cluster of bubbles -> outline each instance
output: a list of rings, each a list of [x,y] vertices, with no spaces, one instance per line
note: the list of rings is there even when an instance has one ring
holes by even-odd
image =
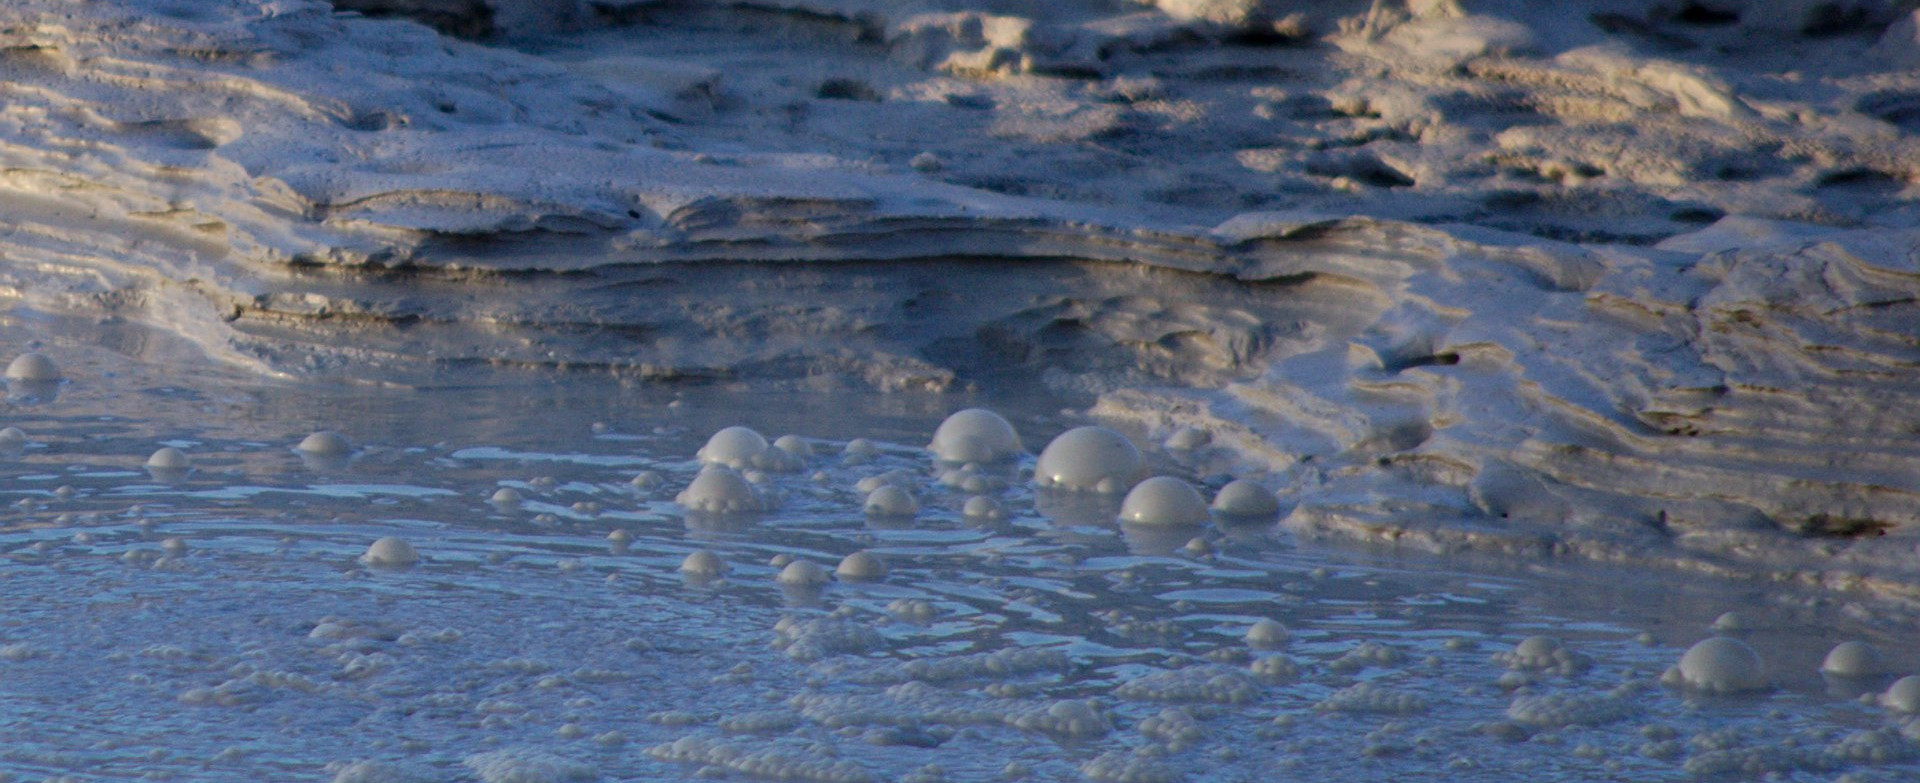
[[[1102,426],[1080,426],[1058,435],[1043,448],[1032,466],[1031,485],[1046,493],[1122,496],[1116,522],[1147,527],[1193,529],[1206,525],[1214,516],[1238,519],[1274,519],[1282,509],[1273,491],[1252,479],[1237,479],[1223,486],[1210,505],[1191,482],[1172,476],[1151,476],[1146,459],[1126,436]],[[751,514],[771,510],[776,500],[757,486],[765,473],[802,470],[812,451],[800,439],[786,435],[770,445],[764,436],[741,425],[717,431],[696,454],[704,468],[674,500],[692,514]],[[993,467],[1006,465],[1025,454],[1020,436],[1004,417],[984,408],[969,408],[950,415],[939,425],[926,449],[935,463],[939,483],[971,493],[961,511],[972,520],[1004,518],[1006,509],[993,495],[1006,486]],[[921,512],[915,475],[898,470],[863,480],[856,488],[865,494],[862,512],[876,518],[910,519]],[[871,458],[878,448],[863,440],[854,440],[844,450],[848,460]],[[1185,439],[1204,446],[1204,439],[1191,434]]]
[[[1773,689],[1774,682],[1761,655],[1751,645],[1737,638],[1723,635],[1710,637],[1692,645],[1676,664],[1662,675],[1661,681],[1667,685],[1702,694],[1721,695],[1762,692]],[[1829,681],[1863,694],[1863,700],[1877,703],[1896,715],[1911,720],[1920,715],[1920,675],[1909,675],[1896,679],[1882,691],[1876,689],[1893,675],[1887,659],[1878,647],[1863,641],[1852,640],[1838,643],[1824,658],[1818,672]],[[1734,626],[1731,622],[1717,622],[1714,629],[1724,631]]]

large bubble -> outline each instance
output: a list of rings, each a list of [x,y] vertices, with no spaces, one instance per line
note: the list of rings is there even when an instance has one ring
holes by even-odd
[[[799,470],[805,458],[787,450],[772,448],[764,436],[752,429],[744,426],[731,426],[716,432],[696,454],[698,459],[706,463],[741,470],[752,468],[773,471]]]
[[[49,357],[39,353],[25,353],[14,359],[6,368],[5,377],[10,380],[39,381],[59,381],[62,376],[57,366]]]
[[[766,510],[766,505],[757,491],[745,478],[733,470],[715,466],[703,471],[675,498],[675,502],[688,510],[712,514],[730,514],[760,512]]]
[[[1766,689],[1770,683],[1760,656],[1752,647],[1738,640],[1725,637],[1713,637],[1695,644],[1685,653],[1677,666],[1667,671],[1662,678],[1663,682],[1709,693],[1733,693]]]
[[[722,465],[736,469],[750,468],[753,460],[766,452],[769,447],[767,440],[755,430],[744,426],[731,426],[716,432],[696,454],[697,458],[703,462]]]
[[[817,564],[803,559],[796,559],[786,564],[775,578],[778,583],[791,586],[817,586],[829,582],[830,578],[826,570]]]
[[[351,442],[344,436],[334,431],[318,431],[309,435],[300,442],[296,448],[300,452],[319,455],[343,456],[352,452]]]
[[[1249,645],[1260,648],[1273,649],[1284,646],[1290,637],[1290,632],[1283,624],[1269,618],[1264,618],[1255,622],[1244,635],[1244,639]]]
[[[164,447],[155,451],[146,461],[145,466],[151,469],[159,471],[187,471],[191,466],[191,460],[183,451],[174,447]]]
[[[959,411],[947,417],[937,429],[928,448],[938,460],[960,463],[973,462],[988,463],[1012,458],[1022,452],[1022,445],[1013,427],[997,413],[981,408],[972,408]]]
[[[909,518],[919,513],[919,503],[909,491],[893,484],[884,484],[873,489],[866,499],[864,506],[865,513],[871,516],[899,518]]]
[[[965,501],[962,512],[965,517],[972,520],[995,520],[1004,519],[1007,515],[1004,506],[994,498],[983,495],[974,495]]]
[[[865,550],[861,550],[847,555],[838,565],[834,573],[842,579],[852,581],[870,581],[882,579],[887,575],[888,569],[885,563],[877,556]]]
[[[699,576],[714,577],[725,573],[728,569],[726,563],[714,552],[704,549],[700,549],[688,554],[681,564],[681,571],[685,573]]]
[[[1880,698],[1880,702],[1886,709],[1905,714],[1920,713],[1920,676],[1910,675],[1895,681]]]
[[[1240,479],[1228,483],[1218,491],[1211,507],[1224,517],[1232,517],[1248,520],[1273,518],[1278,516],[1280,509],[1278,500],[1272,491],[1258,482],[1247,479]]]
[[[1847,641],[1835,646],[1824,659],[1820,668],[1821,672],[1838,677],[1876,677],[1886,673],[1886,664],[1881,651],[1871,644],[1861,641]]]
[[[1143,481],[1129,491],[1121,505],[1120,518],[1125,522],[1143,525],[1174,526],[1203,526],[1209,519],[1208,507],[1198,492],[1184,480],[1168,476],[1158,476]]]
[[[1145,463],[1137,448],[1123,435],[1107,428],[1095,426],[1084,426],[1064,432],[1047,445],[1038,458],[1035,468],[1034,482],[1040,487],[1072,491],[1093,491],[1111,494],[1125,492],[1145,474]]]

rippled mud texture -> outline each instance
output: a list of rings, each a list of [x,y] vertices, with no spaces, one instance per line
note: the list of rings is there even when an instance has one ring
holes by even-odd
[[[667,393],[594,375],[557,383],[515,371],[434,388],[363,387],[263,381],[236,371],[178,372],[194,345],[132,326],[29,316],[0,319],[0,338],[20,344],[23,325],[53,332],[66,381],[55,398],[10,402],[3,413],[23,441],[0,452],[0,581],[11,601],[0,649],[0,773],[12,777],[501,781],[678,780],[722,774],[744,780],[883,781],[1234,781],[1282,774],[1475,780],[1689,780],[1718,775],[1897,780],[1920,774],[1915,688],[1897,677],[1920,670],[1913,610],[1897,602],[1652,572],[1324,545],[1292,536],[1278,521],[1223,514],[1172,527],[1205,546],[1140,554],[1155,525],[1122,524],[1120,497],[1098,515],[1048,516],[1031,454],[977,471],[1001,480],[967,489],[945,479],[955,468],[924,446],[947,414],[984,403],[977,395],[777,394],[694,386]],[[701,449],[748,442],[734,425],[781,434],[799,470],[745,472],[777,508],[718,521],[671,498],[726,468],[702,464]],[[1687,650],[1702,639],[1743,650],[1764,667],[1767,689],[1726,693],[1658,682],[1669,667],[1706,683],[1754,681]],[[1190,449],[1140,448],[1151,474],[1190,477],[1198,498],[1218,493],[1226,479],[1187,472]],[[1056,412],[1001,408],[1024,442],[1046,442],[1079,422]],[[864,515],[867,493],[890,487],[917,497],[921,511],[907,522]],[[157,447],[193,454],[191,473],[160,481],[142,466]],[[301,447],[320,431],[352,446],[344,460],[316,462]],[[999,515],[963,513],[984,498]]]
[[[1052,3],[1015,8],[829,0],[708,3],[355,2],[374,19],[312,1],[20,0],[0,9],[0,294],[26,309],[158,326],[198,346],[187,367],[227,366],[272,378],[422,385],[492,369],[768,390],[969,391],[1059,400],[1145,442],[1182,442],[1192,474],[1256,479],[1277,493],[1288,531],[1436,551],[1561,556],[1920,598],[1915,526],[1920,488],[1920,286],[1913,192],[1920,36],[1906,3],[1682,4],[1633,0],[1551,8],[1525,3]],[[61,393],[22,377],[8,389],[19,401]],[[394,17],[411,14],[478,43]]]

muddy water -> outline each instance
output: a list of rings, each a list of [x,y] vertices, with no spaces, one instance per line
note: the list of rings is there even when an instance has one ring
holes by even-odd
[[[1440,558],[1299,541],[1268,520],[1167,533],[1111,525],[1112,503],[1035,494],[1023,477],[1033,458],[999,470],[1004,519],[971,519],[921,448],[945,413],[967,406],[995,406],[1013,420],[1031,452],[1080,420],[1059,412],[1063,399],[917,394],[766,394],[714,385],[663,387],[582,375],[467,371],[408,389],[339,382],[271,383],[221,372],[185,347],[127,324],[80,322],[13,310],[0,326],[7,344],[56,356],[69,380],[55,389],[15,388],[1,423],[26,431],[30,443],[0,456],[0,716],[0,774],[15,780],[680,780],[684,779],[1237,781],[1286,779],[1659,780],[1715,775],[1896,780],[1920,773],[1920,749],[1895,716],[1869,700],[1891,677],[1841,682],[1816,673],[1831,645],[1858,638],[1886,652],[1889,676],[1920,670],[1920,632],[1891,608],[1838,596],[1551,561]],[[815,452],[802,470],[761,476],[776,510],[744,519],[688,516],[671,500],[699,471],[693,456],[710,433],[733,424],[805,438]],[[1731,696],[1699,696],[1657,681],[1690,644],[1718,632],[1744,639],[1763,655],[1775,689]],[[774,580],[787,559],[832,566],[861,549],[890,566],[884,579],[795,589]],[[913,519],[869,519],[857,483],[892,470],[910,479],[922,507]],[[367,567],[358,557],[386,535],[410,541],[424,560],[408,568]],[[291,447],[318,428],[342,431],[356,447],[346,460],[304,458]],[[1225,479],[1191,469],[1205,460],[1148,448],[1153,467],[1216,490]],[[719,580],[683,576],[681,560],[705,548],[730,566]],[[190,455],[191,472],[159,475],[141,466],[162,445]],[[1516,643],[1545,634],[1563,643],[1557,658],[1514,657]],[[1262,618],[1287,627],[1285,642],[1255,647],[1242,638]],[[873,456],[844,455],[854,437],[876,443]],[[519,504],[488,502],[501,487],[521,493]]]

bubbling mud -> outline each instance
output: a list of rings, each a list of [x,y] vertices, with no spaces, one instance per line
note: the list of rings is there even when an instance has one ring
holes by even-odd
[[[0,752],[0,776],[152,776],[236,783],[287,774],[524,780],[674,780],[705,777],[853,781],[1113,780],[1238,781],[1283,773],[1320,775],[1682,781],[1701,775],[1920,775],[1904,687],[1869,678],[1834,689],[1826,673],[1859,670],[1859,647],[1821,641],[1848,637],[1879,648],[1885,677],[1920,670],[1910,613],[1866,602],[1835,611],[1828,593],[1755,597],[1747,583],[1582,569],[1542,557],[1517,570],[1487,561],[1324,546],[1292,535],[1278,519],[1234,519],[1201,501],[1232,486],[1226,474],[1195,468],[1206,455],[1155,451],[1140,458],[1166,474],[1119,493],[1057,491],[1021,481],[1038,459],[955,465],[922,448],[952,399],[866,401],[883,415],[840,423],[803,408],[784,418],[718,391],[645,396],[621,386],[588,411],[583,388],[553,389],[555,416],[528,390],[349,392],[370,441],[338,469],[311,471],[285,449],[320,405],[282,388],[179,389],[148,379],[141,394],[99,394],[87,360],[68,359],[68,395],[8,413],[35,441],[0,456],[0,579],[19,600],[0,639],[0,710],[32,716],[40,728]],[[704,439],[746,411],[760,427],[805,428],[815,454],[807,472],[739,471],[693,458]],[[1774,664],[1757,677],[1665,641],[1733,610],[1743,642]],[[191,446],[201,467],[189,480],[157,484],[127,465],[159,441]],[[746,515],[701,510],[692,490],[713,476],[780,503]],[[866,516],[867,498],[894,489],[917,501],[911,520]],[[263,722],[290,727],[271,753],[246,751]],[[101,699],[58,699],[77,675],[101,685]],[[248,415],[206,415],[221,399],[274,407]],[[1658,688],[1655,676],[1677,657],[1678,689]]]

